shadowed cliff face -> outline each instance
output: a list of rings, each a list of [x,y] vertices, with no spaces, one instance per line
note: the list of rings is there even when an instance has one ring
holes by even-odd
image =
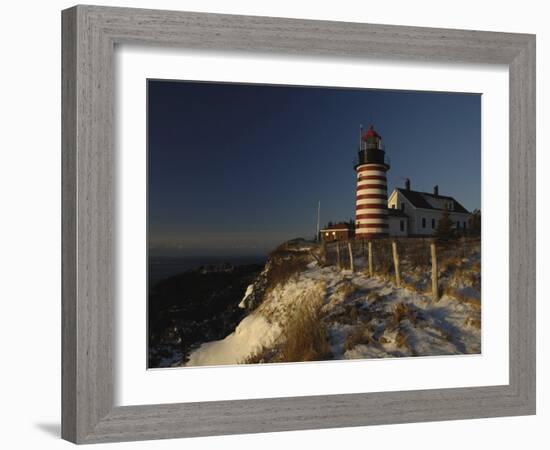
[[[202,267],[169,278],[156,284],[150,288],[148,307],[148,334],[149,338],[148,361],[148,368],[168,367],[174,364],[185,362],[187,354],[195,347],[202,343],[223,338],[233,331],[246,312],[238,306],[248,286],[262,270],[262,265],[226,266]]]

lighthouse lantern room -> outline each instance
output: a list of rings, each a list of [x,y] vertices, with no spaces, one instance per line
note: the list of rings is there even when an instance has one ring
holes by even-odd
[[[371,125],[365,133],[361,130],[357,164],[355,166],[357,177],[356,212],[356,239],[388,236],[387,188],[387,182],[386,173],[390,167],[385,158],[385,152],[381,137]]]

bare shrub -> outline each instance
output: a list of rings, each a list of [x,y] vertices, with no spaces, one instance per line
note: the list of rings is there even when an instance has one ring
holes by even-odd
[[[328,337],[328,333],[321,316],[320,309],[323,297],[314,293],[313,298],[305,299],[299,307],[295,311],[293,316],[288,322],[283,332],[286,340],[282,343],[278,357],[278,360],[285,362],[315,361],[329,359],[332,357]]]

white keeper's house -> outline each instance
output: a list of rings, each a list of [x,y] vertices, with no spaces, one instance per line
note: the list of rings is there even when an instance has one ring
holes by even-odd
[[[453,228],[460,232],[467,231],[471,215],[454,197],[440,195],[437,184],[431,193],[411,190],[411,181],[407,178],[404,188],[395,188],[388,199],[388,214],[389,236],[431,236],[437,228],[437,224],[446,208],[449,213],[449,217],[453,224]]]
[[[387,178],[386,174],[390,169],[390,165],[385,155],[385,147],[380,136],[371,125],[365,134],[361,128],[358,154],[354,168],[357,179],[355,228],[355,236],[360,239],[390,236],[432,236],[436,230],[437,224],[446,209],[449,213],[449,217],[452,222],[452,227],[460,233],[466,231],[471,214],[453,197],[440,195],[438,186],[434,186],[432,193],[416,191],[412,190],[410,180],[406,179],[405,188],[395,188],[388,198],[387,193]]]

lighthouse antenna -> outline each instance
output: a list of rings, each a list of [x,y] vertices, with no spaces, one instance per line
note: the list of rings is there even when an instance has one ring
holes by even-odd
[[[363,133],[363,126],[364,125],[360,124],[359,142],[359,150],[361,150],[361,141]]]

